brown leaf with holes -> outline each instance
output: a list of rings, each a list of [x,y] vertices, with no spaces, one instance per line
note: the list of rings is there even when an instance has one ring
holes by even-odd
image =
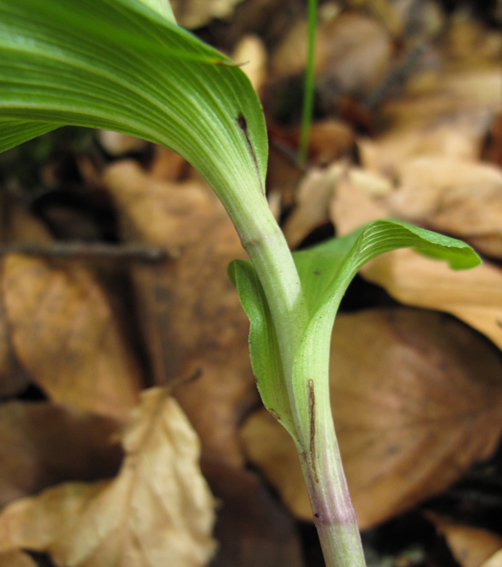
[[[68,480],[77,480],[88,481],[112,477],[116,472],[120,464],[122,453],[117,443],[113,443],[111,437],[119,428],[119,423],[113,419],[50,403],[35,403],[9,402],[0,406],[0,507],[15,499],[33,494],[49,486]]]
[[[156,388],[143,392],[141,405],[134,410],[132,421],[121,436],[126,457],[118,475],[114,480],[92,484],[80,483],[68,483],[49,489],[35,497],[21,499],[7,506],[0,515],[0,551],[8,551],[20,548],[49,553],[57,564],[87,567],[118,565],[125,567],[156,567],[161,564],[176,567],[204,567],[215,549],[211,534],[214,518],[214,502],[198,467],[199,443],[196,435],[176,402],[165,389]]]
[[[330,368],[333,415],[348,482],[360,527],[366,529],[409,509],[454,483],[472,463],[488,458],[496,448],[502,431],[500,416],[502,409],[502,364],[493,348],[469,328],[445,315],[407,309],[388,309],[339,316],[334,327]],[[253,415],[242,429],[242,438],[250,459],[261,468],[295,514],[302,519],[311,519],[311,511],[295,448],[284,429],[263,410]]]

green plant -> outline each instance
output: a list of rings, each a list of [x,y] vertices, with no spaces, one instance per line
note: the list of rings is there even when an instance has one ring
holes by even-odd
[[[0,0],[0,150],[4,150],[62,125],[73,125],[111,129],[137,136],[174,149],[192,163],[209,182],[228,211],[251,261],[234,261],[228,269],[251,323],[249,351],[264,404],[292,435],[298,449],[327,566],[332,567],[364,566],[357,524],[341,466],[329,404],[328,385],[328,362],[330,337],[338,305],[350,281],[362,264],[383,252],[410,246],[430,256],[449,261],[454,269],[470,268],[480,262],[475,252],[464,243],[392,220],[376,221],[350,235],[292,255],[268,207],[265,192],[267,142],[264,117],[258,100],[245,75],[227,58],[177,26],[167,1],[157,0]]]

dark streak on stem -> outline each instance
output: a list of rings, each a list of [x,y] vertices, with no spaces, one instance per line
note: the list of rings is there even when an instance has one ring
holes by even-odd
[[[254,150],[249,138],[247,124],[246,119],[242,113],[238,115],[236,120],[239,127],[242,131],[244,135],[250,152],[254,163],[260,185],[263,195],[265,195],[265,190],[261,182],[261,178],[257,160]]]
[[[315,454],[316,450],[315,445],[315,396],[313,380],[309,379],[308,381],[309,397],[310,429],[310,449],[309,447],[311,465],[314,476],[314,480],[317,484],[319,482],[318,478]]]

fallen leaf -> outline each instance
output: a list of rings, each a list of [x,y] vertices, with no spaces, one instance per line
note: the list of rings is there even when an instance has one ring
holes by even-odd
[[[391,214],[437,231],[449,234],[467,241],[482,253],[489,256],[502,257],[502,174],[499,168],[486,164],[465,161],[456,158],[434,157],[422,157],[407,162],[400,170],[399,186],[387,196],[386,204]]]
[[[502,550],[499,550],[491,557],[485,562],[483,564],[481,567],[502,567]]]
[[[0,567],[37,567],[37,563],[27,554],[21,551],[13,551],[9,552],[0,554]]]
[[[262,40],[256,35],[246,35],[240,41],[236,47],[233,54],[233,59],[242,69],[250,81],[255,91],[259,94],[262,90],[267,74],[267,52]]]
[[[198,467],[199,442],[189,423],[176,402],[164,389],[156,388],[143,392],[141,405],[133,411],[133,419],[123,433],[122,440],[126,456],[118,476],[113,480],[93,484],[79,483],[68,483],[49,489],[37,496],[19,500],[7,506],[0,515],[0,551],[8,551],[20,548],[49,553],[56,563],[70,567],[88,567],[116,565],[136,567],[166,565],[174,567],[205,566],[214,550],[211,534],[214,518],[214,502]]]
[[[367,95],[380,83],[385,75],[392,56],[391,37],[383,25],[375,19],[357,11],[347,11],[340,14],[326,12],[326,18],[321,17],[316,32],[315,65],[318,87],[325,92],[324,97],[334,98],[341,93],[356,96]],[[291,28],[273,54],[271,62],[271,74],[274,79],[303,73],[306,63],[308,25],[302,20]]]
[[[348,177],[351,183],[373,196],[379,197],[390,193],[392,189],[390,182],[384,177],[363,169],[355,167],[348,168],[345,163],[335,163],[324,169],[312,168],[300,183],[297,191],[296,206],[285,222],[284,233],[290,247],[294,248],[316,228],[329,221],[329,208],[335,191],[339,184],[343,182],[344,177]]]
[[[445,263],[429,259],[409,249],[403,249],[387,253],[366,264],[360,271],[364,278],[383,287],[389,294],[404,304],[451,313],[484,334],[502,349],[502,273],[498,267],[486,262],[471,270],[459,272],[450,270]],[[337,228],[338,234],[343,235],[372,220],[390,216],[388,209],[377,199],[372,199],[346,176],[342,182],[338,184],[335,197],[331,207],[331,218]]]
[[[190,29],[202,27],[208,23],[214,18],[224,18],[230,15],[235,7],[241,0],[171,0],[171,4],[178,24],[182,26]]]
[[[96,133],[102,147],[112,156],[119,156],[134,152],[140,152],[145,150],[148,144],[146,141],[136,138],[132,136],[111,131],[105,130],[101,130]]]
[[[485,530],[461,524],[449,518],[432,513],[427,513],[427,518],[432,521],[438,532],[444,536],[453,555],[458,562],[463,567],[481,567],[496,552],[502,548],[502,538],[492,533]]]
[[[112,311],[108,299],[93,275],[83,267],[67,262],[60,266],[45,259],[10,255],[2,259],[3,267],[2,290],[13,344],[17,357],[32,379],[56,402],[72,405],[78,408],[117,417],[124,416],[137,402],[140,383],[140,372],[136,361],[125,339],[117,317]]]
[[[497,446],[502,430],[500,415],[502,404],[502,366],[496,352],[486,342],[467,327],[444,315],[406,309],[389,309],[338,316],[333,333],[330,369],[332,409],[343,462],[360,529],[366,529],[409,509],[454,483],[472,463],[488,458]],[[263,409],[252,415],[242,430],[243,443],[251,461],[261,469],[297,517],[311,521],[311,511],[295,448],[287,432]]]
[[[214,534],[219,544],[217,553],[209,567],[304,567],[302,550],[296,522],[284,505],[270,492],[269,488],[256,473],[237,468],[220,461],[210,463],[206,461],[203,465],[204,476],[212,478],[211,487],[216,498],[223,503],[219,510]]]
[[[33,494],[49,486],[68,480],[89,481],[112,477],[118,469],[122,456],[121,450],[116,443],[112,443],[111,436],[119,427],[118,421],[112,419],[45,402],[34,403],[10,402],[0,406],[0,507],[15,499]]]
[[[141,317],[157,385],[185,380],[189,381],[177,387],[175,394],[201,439],[204,455],[222,459],[237,466],[243,464],[242,453],[236,431],[244,413],[258,400],[250,365],[247,345],[248,323],[236,293],[226,274],[228,262],[245,255],[235,230],[222,206],[201,182],[166,183],[155,179],[132,163],[122,162],[112,166],[105,174],[105,182],[117,202],[124,228],[124,238],[129,242],[178,250],[177,258],[151,266],[134,266],[133,275],[141,309]],[[199,374],[196,380],[188,380]]]
[[[105,182],[117,201],[126,240],[177,250],[177,257],[155,266],[134,266],[133,275],[142,308],[140,313],[157,383],[178,383],[174,393],[200,437],[202,446],[201,469],[220,504],[215,534],[220,545],[211,567],[302,567],[301,550],[295,527],[287,511],[271,497],[262,481],[243,469],[244,463],[238,429],[245,415],[258,399],[248,355],[248,323],[226,274],[227,262],[244,254],[235,230],[221,206],[199,181],[162,182],[130,163],[117,163],[106,172]],[[196,379],[180,384],[180,379],[196,376],[198,369],[200,373]],[[163,170],[164,164],[153,164],[154,171]],[[171,155],[161,157],[171,163]]]

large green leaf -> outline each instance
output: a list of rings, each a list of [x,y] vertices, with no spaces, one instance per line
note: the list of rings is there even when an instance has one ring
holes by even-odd
[[[73,125],[110,129],[140,137],[170,147],[182,155],[196,167],[215,189],[231,212],[237,200],[253,199],[262,189],[266,171],[267,144],[264,120],[259,102],[247,78],[228,58],[201,42],[174,23],[165,0],[44,0],[0,0],[0,151],[61,125]]]

